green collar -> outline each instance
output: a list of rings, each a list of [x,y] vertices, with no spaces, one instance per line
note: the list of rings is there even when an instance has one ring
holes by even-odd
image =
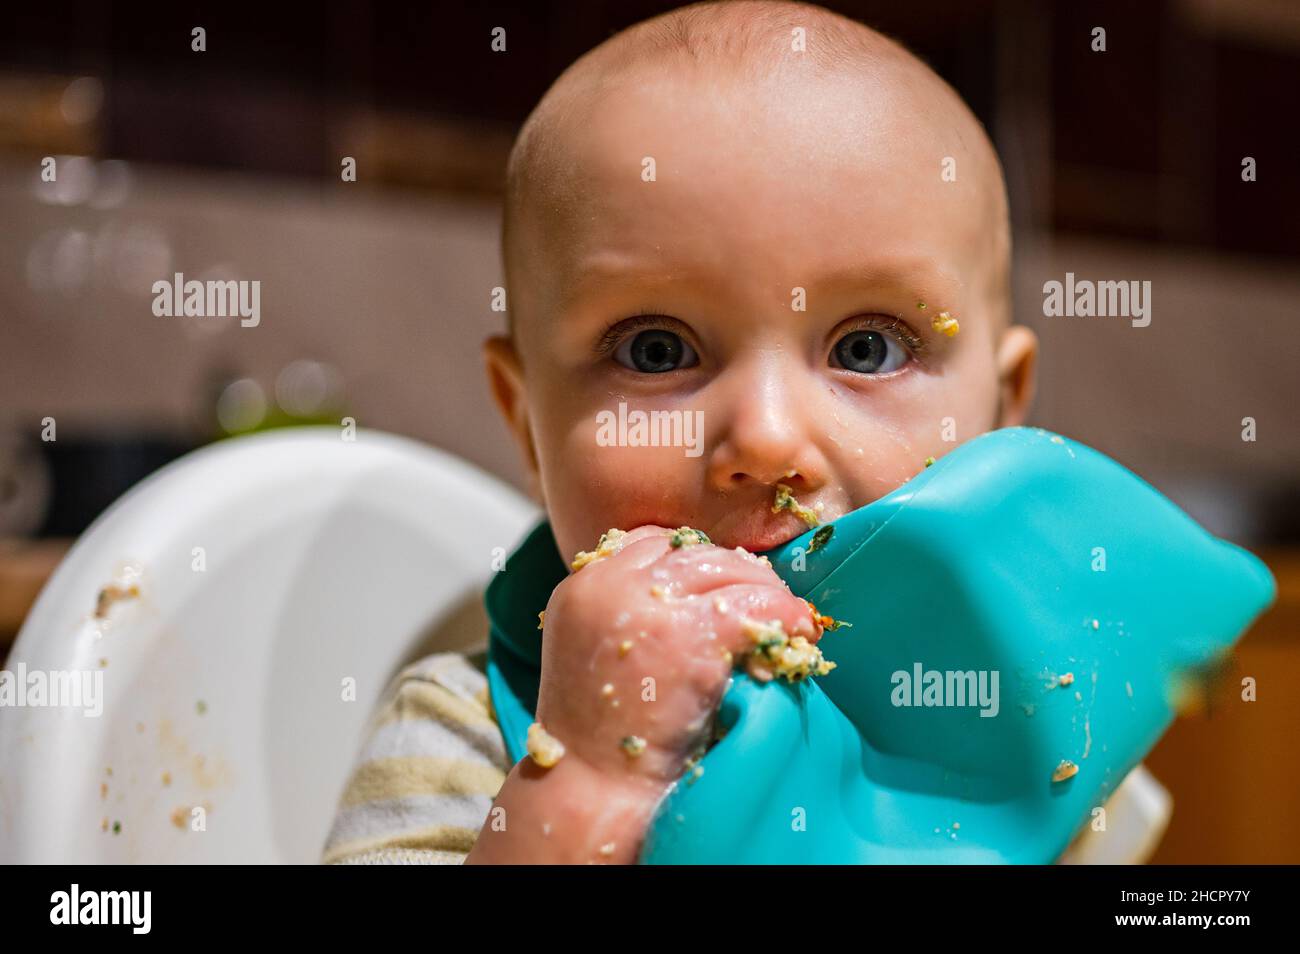
[[[549,521],[543,520],[528,535],[507,561],[506,567],[493,578],[485,593],[485,605],[490,624],[487,671],[492,704],[512,762],[520,760],[526,752],[527,729],[535,718],[541,670],[542,633],[538,615],[545,608],[554,589],[568,575],[568,568],[560,555]]]

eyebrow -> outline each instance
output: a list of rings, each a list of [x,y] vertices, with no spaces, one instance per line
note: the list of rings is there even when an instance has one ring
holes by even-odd
[[[923,314],[930,315],[950,306],[962,285],[956,275],[924,256],[899,256],[861,262],[841,263],[811,271],[802,281],[791,276],[791,286],[824,291],[848,291],[854,289],[886,289],[896,297],[904,293],[927,306]],[[648,264],[638,256],[602,250],[580,259],[571,270],[573,277],[556,303],[559,311],[568,311],[579,301],[598,294],[605,283],[630,282],[646,304],[672,288],[687,284],[702,285],[708,281],[709,267],[696,267],[688,263]],[[902,314],[915,313],[910,308]]]
[[[899,257],[879,262],[867,262],[828,269],[814,275],[810,286],[824,289],[862,287],[886,287],[910,292],[927,305],[952,301],[963,283],[950,271],[923,257]]]
[[[621,279],[635,282],[644,286],[650,291],[656,286],[669,285],[684,280],[683,270],[680,266],[666,267],[661,264],[646,265],[628,255],[606,252],[599,252],[588,256],[578,262],[571,271],[573,278],[558,302],[561,309],[570,306],[575,301],[598,290],[600,285]]]

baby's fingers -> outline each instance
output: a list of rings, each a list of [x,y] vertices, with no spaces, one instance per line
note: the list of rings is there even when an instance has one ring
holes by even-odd
[[[821,635],[821,627],[815,623],[809,604],[780,585],[762,584],[737,584],[720,588],[704,598],[710,600],[712,627],[727,648],[735,654],[751,651],[763,639],[771,635],[771,625],[774,621],[787,638],[801,636],[815,644]]]

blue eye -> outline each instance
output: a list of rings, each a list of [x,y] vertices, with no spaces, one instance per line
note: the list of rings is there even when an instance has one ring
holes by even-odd
[[[859,329],[850,332],[839,340],[832,351],[833,358],[839,367],[865,374],[882,374],[897,370],[907,363],[909,356],[905,347],[891,335],[880,331],[868,329]]]
[[[692,348],[678,334],[662,329],[647,329],[627,338],[619,344],[614,353],[614,359],[624,366],[643,373],[661,373],[698,364],[698,357]]]

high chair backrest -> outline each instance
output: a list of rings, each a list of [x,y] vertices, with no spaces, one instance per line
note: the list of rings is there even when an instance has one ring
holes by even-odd
[[[0,862],[312,862],[316,860],[378,694],[401,665],[424,652],[477,647],[487,639],[481,589],[539,516],[537,508],[512,488],[454,456],[396,436],[360,429],[349,442],[338,428],[302,428],[225,441],[192,453],[147,479],[118,501],[82,536],[48,583],[26,621],[5,667],[26,705],[0,707]]]

